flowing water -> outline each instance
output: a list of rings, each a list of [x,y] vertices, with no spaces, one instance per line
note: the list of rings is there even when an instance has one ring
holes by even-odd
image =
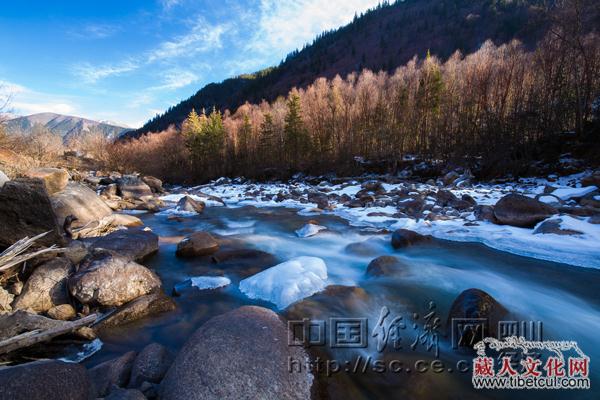
[[[232,280],[232,285],[215,290],[185,289],[175,300],[178,305],[177,311],[129,324],[101,334],[104,348],[84,363],[91,366],[133,349],[140,349],[150,342],[157,342],[177,351],[200,325],[210,318],[243,305],[253,304],[271,308],[278,312],[273,304],[249,299],[237,289],[240,279],[258,271],[263,267],[298,256],[314,256],[322,258],[328,266],[328,283],[363,287],[367,295],[345,307],[334,296],[317,304],[317,313],[324,321],[331,317],[359,317],[368,319],[369,348],[348,350],[326,347],[310,350],[340,364],[343,369],[327,379],[321,374],[320,396],[335,398],[563,398],[599,398],[595,385],[600,376],[594,362],[600,357],[599,335],[600,329],[600,270],[577,267],[517,256],[491,249],[480,244],[441,241],[400,251],[391,249],[389,234],[352,227],[345,220],[332,216],[300,216],[296,210],[283,208],[256,208],[248,206],[239,208],[210,207],[201,215],[176,221],[161,215],[140,215],[146,225],[161,237],[159,252],[144,263],[160,275],[167,293],[178,283],[195,276],[224,274]],[[591,360],[592,390],[571,392],[475,391],[471,384],[471,373],[459,373],[454,367],[460,359],[472,363],[473,353],[453,350],[446,320],[452,302],[462,291],[471,288],[478,288],[487,292],[523,321],[542,321],[544,340],[575,340]],[[276,256],[214,265],[209,258],[185,260],[175,257],[176,244],[185,236],[197,230],[205,230],[229,238],[231,246],[262,250]],[[420,332],[432,301],[435,306],[434,312],[441,320],[438,358],[445,364],[441,373],[393,372],[362,371],[364,363],[354,369],[355,360],[365,362],[369,359],[401,360],[404,367],[414,366],[416,360],[435,361],[434,348],[429,349],[419,341],[414,350],[410,347]],[[377,352],[371,334],[384,305],[390,310],[390,318],[401,315],[406,325],[399,349],[393,350],[391,345],[382,353]],[[368,262],[379,255],[395,255],[407,264],[407,271],[399,276],[375,279],[364,276]],[[329,229],[309,238],[298,238],[293,232],[312,219]],[[348,250],[348,244],[366,241],[361,256]]]

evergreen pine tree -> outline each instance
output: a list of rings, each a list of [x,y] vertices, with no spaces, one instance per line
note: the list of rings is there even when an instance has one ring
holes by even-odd
[[[288,111],[285,118],[285,125],[284,129],[285,137],[285,152],[292,167],[297,167],[300,161],[302,161],[309,146],[309,140],[304,123],[301,116],[302,110],[301,112],[300,98],[297,93],[291,93],[287,102]]]

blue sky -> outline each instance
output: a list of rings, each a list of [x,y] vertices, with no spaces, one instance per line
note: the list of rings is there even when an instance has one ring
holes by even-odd
[[[277,64],[286,54],[308,42],[320,32],[346,24],[354,15],[376,5],[380,0],[123,0],[36,1],[19,0],[7,2],[0,8],[0,46],[2,53],[0,64],[0,95],[12,94],[11,108],[15,113],[23,115],[47,111],[120,122],[137,128],[149,118],[193,94],[205,84]]]

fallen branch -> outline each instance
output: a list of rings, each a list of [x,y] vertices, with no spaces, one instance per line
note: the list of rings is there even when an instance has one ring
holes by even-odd
[[[45,330],[35,330],[23,333],[0,342],[0,354],[4,354],[39,343],[48,341],[58,336],[72,332],[84,326],[87,326],[91,324],[96,320],[97,316],[96,314],[92,314],[83,318],[63,324],[59,326]]]
[[[24,254],[36,241],[49,233],[48,231],[32,238],[26,237],[16,242],[3,252],[0,255],[0,273],[4,273],[14,267],[28,260],[43,254],[53,252],[62,252],[67,249],[57,247],[56,245],[30,253]]]

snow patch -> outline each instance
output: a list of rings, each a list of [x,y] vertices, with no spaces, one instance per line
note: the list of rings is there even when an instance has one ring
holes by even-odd
[[[554,190],[551,194],[556,196],[563,200],[567,200],[573,198],[579,198],[584,196],[597,190],[597,186],[586,186],[588,187],[576,188],[561,188]]]

